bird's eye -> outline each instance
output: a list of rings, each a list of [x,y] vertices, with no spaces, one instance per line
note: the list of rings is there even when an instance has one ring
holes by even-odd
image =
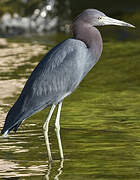
[[[102,18],[103,17],[98,17],[98,20],[101,20]]]

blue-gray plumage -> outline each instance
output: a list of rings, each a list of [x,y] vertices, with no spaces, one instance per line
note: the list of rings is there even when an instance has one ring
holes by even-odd
[[[16,132],[18,128],[22,121],[26,119],[32,115],[36,112],[41,110],[51,105],[52,107],[49,115],[44,126],[44,132],[49,158],[51,161],[51,154],[49,145],[48,134],[48,124],[54,109],[58,103],[58,112],[55,125],[56,125],[56,130],[59,146],[61,158],[63,158],[63,154],[59,131],[60,130],[59,121],[61,108],[63,99],[74,91],[85,76],[98,61],[102,51],[102,39],[100,33],[94,26],[111,25],[115,25],[135,27],[127,23],[114,19],[108,17],[103,13],[94,9],[87,9],[80,14],[75,20],[72,25],[72,29],[74,37],[66,40],[62,42],[48,52],[44,58],[40,62],[36,67],[27,81],[19,97],[16,102],[10,110],[7,116],[2,132],[3,136],[6,136],[12,129]]]

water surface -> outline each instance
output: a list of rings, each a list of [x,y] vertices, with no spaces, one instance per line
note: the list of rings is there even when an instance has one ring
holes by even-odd
[[[73,94],[66,98],[63,104],[61,120],[61,132],[64,154],[65,158],[64,162],[60,161],[60,157],[54,129],[55,113],[50,124],[49,134],[51,145],[52,154],[54,161],[49,165],[42,129],[42,127],[49,110],[49,108],[38,113],[25,121],[20,127],[16,134],[11,132],[9,138],[5,139],[0,138],[0,177],[4,179],[30,179],[38,179],[89,180],[93,179],[106,180],[110,179],[114,180],[123,179],[121,180],[130,179],[134,180],[140,178],[140,113],[139,109],[140,105],[140,85],[139,87],[140,68],[139,41],[131,42],[123,42],[112,41],[104,43],[104,52],[99,62],[83,81],[78,88]],[[15,101],[19,94],[26,80],[33,68],[43,55],[50,47],[57,42],[52,42],[51,46],[33,43],[29,42],[19,42],[17,46],[27,50],[16,52],[12,62],[13,53],[4,55],[0,57],[3,61],[0,65],[0,81],[1,85],[0,94],[0,111],[1,115],[0,120],[0,127],[2,127],[6,114],[11,106]],[[4,49],[13,46],[13,42],[9,42],[0,48],[4,53]],[[29,51],[34,52],[38,49],[38,53],[30,55]],[[28,51],[28,57],[26,55]]]

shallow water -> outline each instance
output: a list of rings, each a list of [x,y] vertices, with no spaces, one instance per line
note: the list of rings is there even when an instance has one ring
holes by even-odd
[[[139,109],[140,105],[140,88],[139,84],[140,70],[139,58],[140,60],[139,50],[140,42],[113,42],[104,43],[104,49],[103,54],[99,62],[83,81],[78,89],[71,95],[65,99],[62,110],[61,119],[61,132],[64,154],[65,158],[64,162],[59,160],[59,153],[54,128],[55,113],[50,124],[49,135],[51,143],[52,154],[54,161],[49,165],[42,129],[42,126],[48,113],[49,109],[43,110],[25,121],[20,127],[16,134],[11,132],[9,138],[5,139],[0,138],[0,177],[4,179],[31,179],[40,179],[87,180],[95,179],[104,180],[113,179],[111,180],[140,179],[140,113]],[[11,106],[15,101],[24,83],[37,61],[39,61],[46,50],[46,46],[40,45],[40,52],[32,57],[28,58],[25,56],[26,50],[22,52],[23,61],[20,65],[20,57],[18,54],[19,61],[15,61],[14,66],[10,64],[10,59],[5,62],[5,66],[0,66],[1,71],[0,76],[1,87],[0,92],[0,111],[1,115],[0,120],[0,127],[2,127],[6,114]],[[10,42],[5,46],[11,46]],[[19,46],[23,47],[23,44],[19,43]],[[7,68],[6,72],[1,70]],[[5,53],[5,57],[9,56]],[[35,51],[36,48],[31,50]]]

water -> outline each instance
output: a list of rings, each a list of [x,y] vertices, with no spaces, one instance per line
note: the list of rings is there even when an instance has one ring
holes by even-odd
[[[78,89],[73,94],[66,98],[63,104],[61,120],[61,134],[65,159],[64,162],[59,160],[60,157],[54,129],[55,113],[50,123],[49,134],[51,145],[52,154],[54,161],[49,165],[42,129],[42,126],[48,113],[49,109],[43,110],[25,121],[20,127],[17,133],[11,133],[8,139],[4,139],[0,138],[0,179],[18,179],[22,180],[33,179],[41,179],[86,180],[97,179],[101,180],[136,179],[140,179],[140,113],[139,109],[140,105],[140,95],[139,78],[140,72],[139,61],[140,57],[139,52],[140,41],[124,42],[111,41],[104,43],[103,54],[99,62],[83,81]],[[0,111],[1,115],[0,120],[0,127],[2,127],[6,114],[11,106],[15,101],[32,69],[41,58],[48,48],[40,43],[32,42],[26,42],[8,42],[4,41],[1,47],[1,52],[0,61],[3,62],[0,66]],[[52,41],[51,47],[57,42]]]

